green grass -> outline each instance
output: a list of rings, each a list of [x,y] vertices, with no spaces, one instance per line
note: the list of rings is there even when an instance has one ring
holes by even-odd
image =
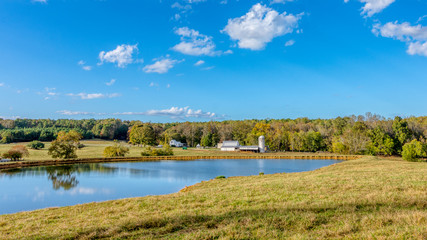
[[[255,156],[260,155],[259,153],[237,152],[223,152],[216,148],[204,149],[189,148],[188,150],[184,150],[181,148],[173,148],[175,156],[221,156],[240,155],[244,156],[251,155]],[[78,158],[102,158],[105,147],[112,146],[114,141],[98,140],[88,140],[86,141],[81,141],[85,146],[84,148],[77,150]],[[26,161],[35,161],[52,160],[52,157],[47,154],[50,142],[45,142],[45,148],[40,150],[35,150],[29,149],[30,156],[23,159]],[[298,155],[311,155],[309,156],[318,155],[336,155],[329,153],[310,153],[288,152],[284,153],[282,152],[280,153],[273,153],[261,154],[264,155],[285,155],[289,156]],[[142,147],[132,145],[124,144],[130,148],[130,152],[126,157],[141,157]],[[29,143],[14,143],[12,144],[0,144],[0,154],[5,152],[15,145],[26,145]]]
[[[86,204],[69,207],[47,209],[0,216],[0,239],[159,239],[343,239],[427,239],[427,164],[369,157],[356,160],[347,161],[310,172],[216,179],[185,188],[181,192],[173,194]]]

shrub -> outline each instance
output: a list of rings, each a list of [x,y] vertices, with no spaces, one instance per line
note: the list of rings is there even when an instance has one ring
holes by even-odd
[[[404,159],[408,161],[418,161],[420,157],[426,157],[427,155],[426,146],[425,146],[420,142],[414,139],[410,142],[405,144],[403,147],[402,155],[403,159]]]
[[[260,176],[264,175],[264,172],[260,172],[259,174]]]
[[[31,142],[26,146],[31,149],[37,150],[41,149],[45,147],[45,144],[39,141],[33,141]]]
[[[123,145],[117,141],[116,140],[113,146],[109,146],[104,149],[104,154],[103,152],[104,157],[123,157],[127,154],[129,153],[129,148]]]
[[[17,161],[21,159],[25,156],[28,157],[29,155],[28,149],[24,146],[22,145],[19,145],[12,147],[10,150],[5,153],[3,153],[3,157],[9,159],[10,159],[13,161]]]
[[[225,179],[226,177],[222,175],[215,177],[215,179]]]
[[[174,156],[172,148],[169,146],[165,146],[164,148],[158,149],[150,147],[145,148],[142,152],[141,155],[144,156]]]

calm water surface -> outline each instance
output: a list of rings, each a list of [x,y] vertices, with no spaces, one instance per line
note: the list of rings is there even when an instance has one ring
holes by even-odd
[[[340,162],[336,160],[311,160],[267,159],[243,159],[203,160],[192,161],[129,162],[113,163],[80,164],[64,166],[38,167],[0,171],[0,214],[12,213],[50,207],[74,205],[84,203],[150,195],[167,194],[177,192],[183,188],[205,180],[212,179],[220,175],[229,176],[242,176],[257,175],[261,172],[267,174],[309,171]]]

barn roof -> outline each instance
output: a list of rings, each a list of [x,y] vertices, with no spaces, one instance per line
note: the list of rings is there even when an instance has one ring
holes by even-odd
[[[239,147],[240,145],[238,141],[224,141],[222,145],[222,147]]]

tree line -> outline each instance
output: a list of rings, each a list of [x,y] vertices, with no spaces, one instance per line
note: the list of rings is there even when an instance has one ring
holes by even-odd
[[[244,120],[199,122],[153,123],[146,123],[139,121],[124,121],[117,119],[109,119],[97,120],[93,119],[79,120],[24,119],[8,120],[0,119],[0,134],[2,143],[29,141],[37,140],[44,141],[52,141],[56,139],[59,132],[63,131],[67,132],[73,130],[79,133],[85,139],[97,138],[126,140],[133,144],[142,145],[154,145],[168,143],[172,138],[193,147],[197,145],[212,147],[225,140],[236,140],[245,145],[256,145],[259,136],[264,135],[271,151],[289,151],[312,152],[324,151],[347,154],[396,155],[402,155],[405,144],[412,144],[410,151],[420,149],[419,154],[423,155],[426,147],[427,125],[427,116],[402,118],[396,117],[392,119],[383,117],[375,114],[368,113],[364,115],[343,117],[331,119],[310,119],[306,118],[288,119]]]

